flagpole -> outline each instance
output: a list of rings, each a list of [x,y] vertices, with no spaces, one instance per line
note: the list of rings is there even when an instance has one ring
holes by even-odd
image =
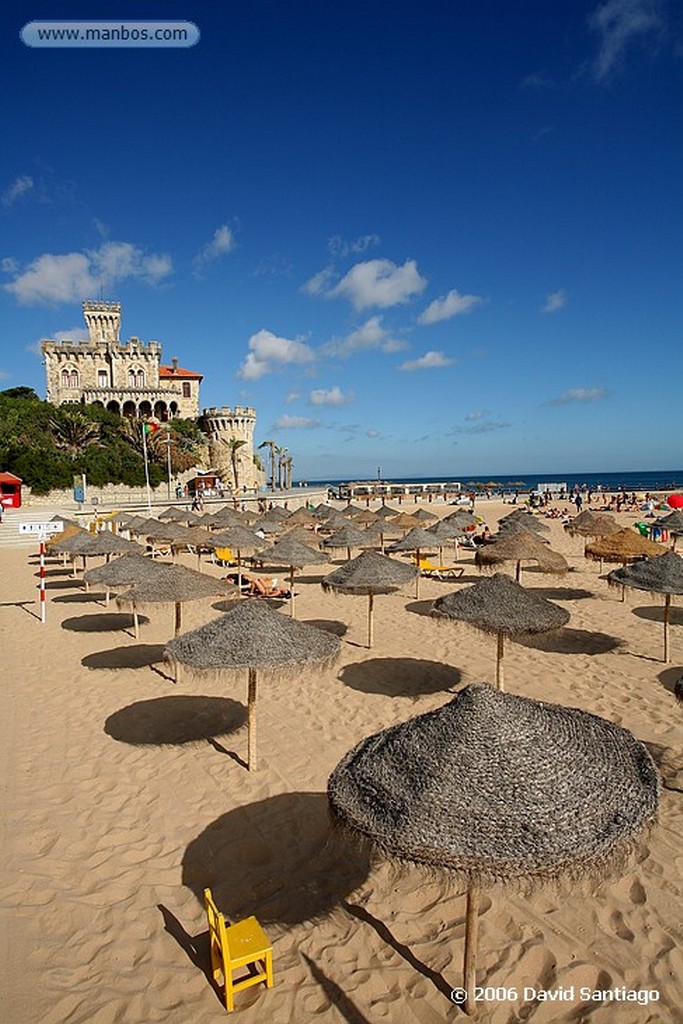
[[[148,513],[150,517],[152,513],[151,500],[151,493],[149,475],[149,469],[147,445],[147,423],[142,423],[143,446],[144,464],[147,495]]]

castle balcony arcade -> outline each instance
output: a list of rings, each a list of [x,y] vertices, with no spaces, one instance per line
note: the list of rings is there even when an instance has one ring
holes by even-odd
[[[151,388],[132,388],[122,389],[100,388],[83,389],[82,404],[95,404],[117,414],[132,418],[145,418],[154,417],[164,423],[179,414],[179,405],[175,398],[180,396],[180,390],[176,388],[155,389]]]

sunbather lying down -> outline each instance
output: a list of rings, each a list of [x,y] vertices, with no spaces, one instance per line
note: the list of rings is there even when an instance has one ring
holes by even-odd
[[[246,596],[287,599],[291,598],[291,594],[290,589],[278,586],[278,578],[266,577],[251,577],[241,574],[241,585],[242,593]],[[223,578],[234,584],[238,584],[238,574],[233,572]]]

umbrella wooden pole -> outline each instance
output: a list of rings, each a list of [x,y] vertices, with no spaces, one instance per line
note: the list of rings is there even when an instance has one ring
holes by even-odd
[[[670,602],[671,598],[669,594],[665,594],[664,615],[664,655],[663,659],[666,664],[669,660],[669,618]]]
[[[504,691],[504,637],[502,633],[497,634],[497,651],[496,674],[496,682],[498,690],[502,692]]]
[[[417,572],[415,584],[415,595],[416,601],[419,597],[419,592],[420,570],[420,550],[416,548],[416,568]]]
[[[518,561],[516,564],[515,580],[519,583],[520,582],[521,570],[521,561]]]
[[[368,596],[368,649],[372,648],[373,642],[373,610],[374,596],[371,590]]]
[[[295,604],[294,583],[294,567],[290,565],[290,612],[292,619],[296,618]]]
[[[179,634],[181,629],[181,606],[180,602],[176,602],[175,605],[174,635],[176,638]]]
[[[248,681],[248,771],[257,771],[256,730],[256,669],[250,667]]]
[[[463,1008],[466,1014],[472,1017],[476,1016],[476,1004],[474,1000],[474,993],[476,982],[476,967],[478,936],[478,913],[480,894],[479,886],[472,884],[468,888],[467,895],[465,933],[464,968],[463,986],[465,990],[465,1000]]]
[[[134,633],[135,639],[139,639],[139,620],[137,612],[134,607],[133,615]]]

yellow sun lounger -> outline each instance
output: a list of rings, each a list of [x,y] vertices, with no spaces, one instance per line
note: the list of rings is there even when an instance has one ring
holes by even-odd
[[[439,566],[435,565],[425,558],[420,558],[418,564],[421,575],[432,578],[441,580],[456,579],[462,576],[464,572],[464,566]]]

